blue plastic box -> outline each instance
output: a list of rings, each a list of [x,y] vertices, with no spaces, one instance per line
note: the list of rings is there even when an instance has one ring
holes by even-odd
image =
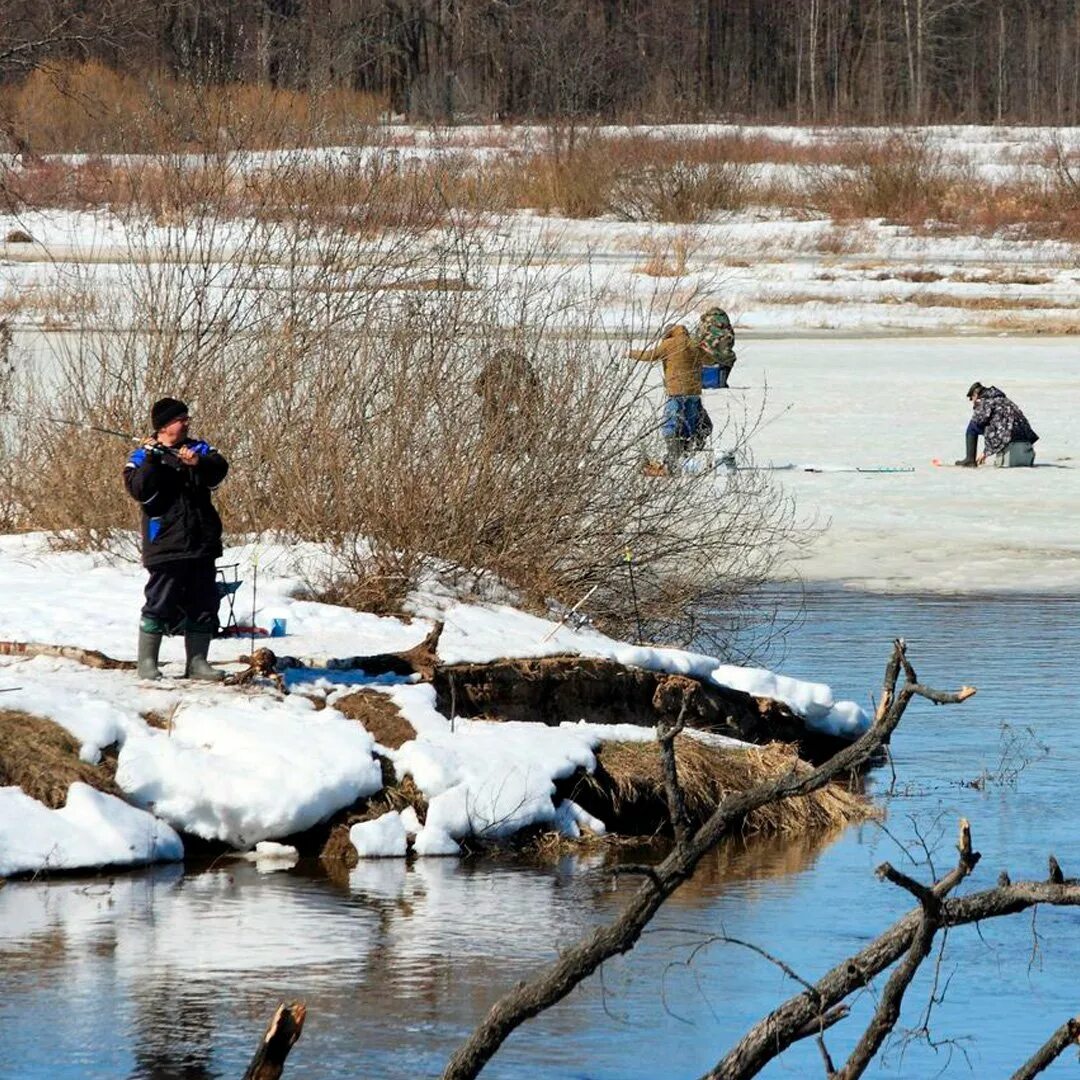
[[[712,389],[721,388],[726,385],[725,381],[723,377],[725,369],[717,365],[706,365],[702,367],[702,385],[703,389]]]

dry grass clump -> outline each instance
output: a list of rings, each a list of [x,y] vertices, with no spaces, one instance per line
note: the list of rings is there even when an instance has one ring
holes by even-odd
[[[676,737],[676,762],[689,818],[694,825],[702,823],[726,796],[747,791],[754,786],[777,779],[795,768],[798,773],[811,771],[812,766],[799,761],[790,745],[779,743],[745,749],[723,749],[684,735]],[[660,755],[655,743],[625,742],[604,742],[598,753],[600,768],[582,783],[608,800],[615,815],[651,816],[659,810],[667,815]],[[835,783],[812,794],[767,805],[750,814],[742,825],[745,833],[792,833],[834,827],[871,817],[875,812],[866,800]]]
[[[986,270],[974,271],[955,271],[948,276],[948,280],[972,284],[990,284],[1036,286],[1050,284],[1055,278],[1050,274],[1003,268]]]
[[[983,324],[986,328],[1005,333],[1014,333],[1028,335],[1049,335],[1072,336],[1080,335],[1080,320],[1056,319],[1045,319],[1037,321],[1021,319],[1014,316],[1007,316],[989,320]]]
[[[850,225],[831,227],[823,230],[811,239],[810,244],[811,250],[827,255],[848,255],[866,246],[866,239],[861,230]]]
[[[914,269],[891,271],[883,271],[873,276],[876,281],[892,280],[899,280],[917,284],[934,283],[943,280],[945,275],[935,270],[921,268]]]
[[[343,867],[350,869],[358,864],[359,860],[356,850],[349,837],[349,826],[340,824],[334,826],[331,830],[324,845],[319,854],[319,858],[331,867]]]
[[[370,799],[366,810],[350,820],[349,824],[376,819],[385,813],[393,811],[400,812],[409,807],[414,808],[421,823],[426,819],[428,806],[427,799],[411,777],[407,775],[399,781],[395,780],[388,784],[377,794]]]
[[[97,765],[91,765],[79,760],[79,742],[55,721],[16,710],[0,710],[0,785],[20,787],[26,794],[53,809],[62,808],[66,802],[68,789],[73,782],[81,781],[101,791],[123,799],[123,794],[114,781],[115,770],[107,761]]]
[[[891,297],[881,298],[879,303],[910,304],[919,307],[936,307],[994,311],[1011,309],[1030,310],[1056,310],[1077,308],[1080,303],[1020,296],[967,296],[929,291],[917,292],[905,297]]]
[[[20,286],[17,293],[0,292],[0,319],[31,317],[40,324],[43,329],[53,329],[65,326],[79,325],[98,308],[98,298],[91,288],[80,285],[59,288],[32,284]]]
[[[373,738],[384,747],[395,750],[416,737],[416,731],[388,695],[371,690],[361,690],[340,698],[334,702],[335,707],[347,717],[358,721]]]
[[[664,239],[648,239],[642,244],[648,256],[645,262],[635,267],[634,271],[655,277],[681,277],[687,273],[689,256],[698,247],[698,243],[683,231],[669,242]]]

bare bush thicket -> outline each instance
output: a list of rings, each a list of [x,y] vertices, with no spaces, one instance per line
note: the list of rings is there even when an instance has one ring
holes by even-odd
[[[626,220],[641,221],[698,222],[707,219],[717,211],[732,211],[744,208],[749,199],[749,184],[746,166],[735,163],[716,163],[696,166],[681,161],[670,167],[647,167],[622,172],[616,176],[611,197],[611,206],[616,215]]]
[[[965,177],[945,168],[941,148],[920,132],[899,132],[882,139],[863,138],[852,143],[845,161],[837,169],[807,169],[807,201],[816,208],[825,210],[835,219],[878,217],[904,221],[943,218],[950,194],[965,183]]]
[[[365,130],[385,112],[385,100],[378,95],[338,88],[315,92],[274,88],[263,84],[202,85],[155,73],[151,76],[114,69],[100,61],[49,61],[32,70],[23,81],[0,87],[0,112],[4,129],[20,145],[38,155],[66,151],[90,153],[157,153],[183,150],[288,148],[363,140]]]
[[[542,249],[514,249],[472,217],[447,210],[437,175],[387,230],[379,215],[384,174],[348,158],[310,173],[299,155],[268,158],[254,177],[234,156],[206,154],[194,171],[180,158],[159,161],[152,189],[132,179],[131,221],[145,193],[147,218],[133,236],[118,286],[98,285],[98,304],[19,391],[21,474],[37,478],[19,494],[31,526],[54,531],[71,544],[128,551],[137,513],[118,481],[124,447],[98,439],[86,453],[56,455],[57,428],[42,417],[59,415],[118,430],[143,431],[149,401],[168,392],[190,402],[198,429],[223,449],[233,468],[219,499],[230,531],[330,542],[337,576],[317,584],[327,596],[375,608],[397,608],[409,590],[433,573],[476,589],[487,577],[508,584],[531,604],[573,604],[589,593],[588,614],[613,633],[688,643],[709,617],[720,650],[753,614],[757,591],[797,535],[792,508],[761,471],[657,479],[642,472],[644,458],[656,450],[659,394],[650,390],[650,370],[625,360],[627,341],[606,341],[595,291],[585,276],[553,264]],[[502,348],[524,353],[536,368],[541,408],[487,413],[475,380],[486,359]],[[733,416],[715,437],[728,450],[743,444],[756,418]],[[283,192],[306,191],[308,222],[280,213]],[[658,309],[643,314],[642,334],[675,313]],[[249,213],[239,217],[234,193],[243,191]],[[87,288],[77,273],[68,286]]]

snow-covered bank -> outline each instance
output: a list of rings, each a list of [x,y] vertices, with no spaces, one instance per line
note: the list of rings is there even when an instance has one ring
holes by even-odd
[[[116,782],[137,809],[73,785],[65,810],[50,810],[12,788],[4,788],[5,813],[0,816],[0,874],[141,862],[181,856],[174,829],[241,848],[302,831],[381,788],[380,752],[415,783],[429,804],[426,822],[387,822],[358,832],[357,843],[367,854],[404,854],[404,835],[414,835],[417,854],[453,854],[466,836],[500,837],[539,823],[572,835],[583,825],[598,833],[604,825],[555,795],[555,781],[595,767],[595,751],[605,740],[652,739],[652,729],[619,725],[487,723],[440,714],[432,687],[400,679],[368,679],[354,672],[312,672],[285,698],[263,685],[246,691],[235,687],[138,683],[131,671],[90,669],[68,658],[0,656],[0,723],[19,725],[20,711],[52,719],[77,739],[83,761],[97,763],[106,747],[118,746]],[[604,658],[654,671],[678,673],[785,702],[812,727],[852,737],[867,726],[867,716],[852,702],[836,702],[827,686],[727,665],[697,654],[625,645],[590,630],[579,631],[505,607],[453,604],[438,613],[446,621],[439,654],[444,663],[561,654]],[[126,659],[133,655],[143,573],[140,567],[85,554],[51,552],[44,536],[0,536],[0,591],[8,602],[0,613],[0,641],[72,645]],[[318,552],[260,548],[258,623],[286,617],[290,634],[281,643],[304,657],[350,656],[406,649],[426,637],[432,623],[384,618],[292,598],[303,559]],[[394,751],[379,745],[363,727],[328,705],[360,685],[388,694],[417,736]],[[248,647],[246,641],[226,640],[215,644],[214,660],[234,659]],[[238,610],[251,610],[246,582],[237,597]],[[176,653],[166,655],[166,676],[177,673]],[[225,555],[225,562],[252,554],[241,549]]]
[[[74,783],[69,789],[66,806],[53,811],[14,786],[0,787],[0,876],[41,869],[71,870],[102,865],[139,864],[180,859],[183,855],[182,840],[167,823],[112,796],[98,792],[86,784]]]

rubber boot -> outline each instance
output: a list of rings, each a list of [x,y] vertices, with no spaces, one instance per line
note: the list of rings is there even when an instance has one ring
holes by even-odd
[[[664,463],[670,476],[677,474],[681,468],[682,461],[687,452],[687,440],[681,436],[673,435],[664,436],[665,448],[665,456]]]
[[[194,680],[213,682],[224,680],[225,673],[211,666],[207,660],[207,653],[213,637],[213,633],[207,632],[186,631],[185,636],[185,643],[187,660],[185,675]]]
[[[959,467],[977,467],[977,449],[978,435],[970,432],[966,434],[966,454],[965,458],[956,460],[955,465]]]
[[[138,654],[137,675],[139,679],[150,680],[158,680],[163,677],[159,667],[159,655],[163,634],[147,631],[140,626],[138,641]]]

